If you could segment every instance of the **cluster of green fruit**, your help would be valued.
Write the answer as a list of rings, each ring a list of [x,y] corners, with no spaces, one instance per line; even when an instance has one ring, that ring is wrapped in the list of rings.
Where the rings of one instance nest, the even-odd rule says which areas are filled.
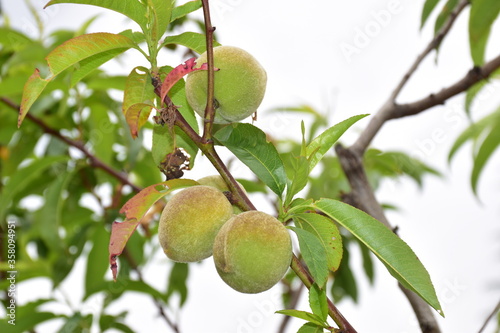
[[[257,293],[267,290],[279,282],[286,272],[292,260],[292,247],[290,235],[282,223],[272,216],[260,211],[241,212],[238,207],[233,207],[223,192],[229,190],[220,176],[210,176],[197,180],[201,185],[188,188],[176,193],[168,202],[161,215],[158,232],[160,243],[166,255],[171,259],[178,262],[197,262],[213,255],[216,268],[222,280],[235,290],[245,293]]]

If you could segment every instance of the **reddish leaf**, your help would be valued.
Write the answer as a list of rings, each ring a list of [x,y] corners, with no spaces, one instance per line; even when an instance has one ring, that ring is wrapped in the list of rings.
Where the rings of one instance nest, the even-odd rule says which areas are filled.
[[[126,120],[130,128],[131,134],[134,139],[137,138],[139,129],[146,123],[151,111],[155,107],[151,104],[143,103],[138,103],[129,107],[126,113]]]
[[[174,179],[157,184],[152,185],[142,190],[127,202],[119,212],[126,215],[126,219],[122,222],[114,222],[112,226],[109,248],[109,258],[114,281],[116,281],[117,271],[117,258],[122,252],[131,236],[137,227],[140,221],[144,216],[152,205],[157,201],[174,190],[199,184],[195,181],[186,179]]]
[[[169,73],[165,79],[162,84],[161,91],[161,101],[163,101],[168,92],[172,87],[176,83],[185,75],[191,72],[198,70],[208,70],[208,66],[207,63],[202,64],[200,68],[194,68],[196,65],[196,60],[194,57],[189,59],[184,63],[179,65],[171,71]]]

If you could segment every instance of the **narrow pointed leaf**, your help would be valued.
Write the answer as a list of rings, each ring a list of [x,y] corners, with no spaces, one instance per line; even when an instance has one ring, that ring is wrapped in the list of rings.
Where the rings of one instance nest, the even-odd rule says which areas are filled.
[[[190,1],[182,5],[175,7],[172,11],[171,18],[171,22],[184,17],[190,13],[191,13],[197,10],[202,7],[202,3],[201,0],[197,0],[193,1]]]
[[[173,128],[170,128],[168,124],[166,124],[163,126],[158,124],[154,124],[153,129],[153,136],[152,155],[156,166],[160,166],[165,159],[167,155],[173,152],[176,146],[175,139],[175,133]]]
[[[325,328],[325,324],[322,319],[318,316],[312,313],[307,312],[298,310],[280,310],[275,312],[276,313],[285,315],[305,320],[312,323]]]
[[[174,190],[199,184],[194,181],[186,179],[174,179],[147,187],[130,199],[121,209],[120,213],[125,214],[126,219],[122,222],[114,222],[112,225],[111,236],[109,244],[109,258],[114,279],[116,282],[117,270],[117,256],[121,254],[131,236],[137,227],[142,218],[153,204],[160,199]]]
[[[313,206],[343,226],[371,250],[387,268],[392,275],[406,288],[415,292],[440,314],[443,316],[442,310],[436,295],[436,293],[428,272],[410,247],[390,230],[381,223],[369,215],[353,207],[339,201],[331,199],[320,199]]]
[[[421,24],[420,28],[423,28],[428,18],[431,14],[439,2],[441,0],[426,0],[426,1],[423,8],[421,18]]]
[[[480,66],[484,63],[484,59],[486,47],[489,38],[491,27],[499,15],[500,13],[500,1],[496,0],[475,0],[471,2],[471,7],[469,19],[469,38],[471,55],[475,65]]]
[[[287,179],[284,165],[274,145],[266,140],[266,134],[261,130],[250,124],[241,123],[239,124],[232,124],[225,127],[218,131],[214,136],[218,141],[229,149],[235,156],[252,170],[257,176],[261,180],[275,193],[279,196],[283,194]]]
[[[71,4],[80,4],[91,5],[109,9],[115,11],[124,15],[128,17],[140,25],[143,30],[147,30],[147,7],[139,1],[111,0],[52,0],[44,7],[47,7],[56,4],[64,4],[62,3]]]
[[[471,177],[471,185],[474,193],[477,193],[477,185],[479,177],[487,162],[495,150],[499,147],[500,143],[500,119],[495,123],[494,123],[490,131],[483,141],[474,159],[474,163],[472,172]]]
[[[15,51],[19,51],[32,44],[34,42],[30,38],[18,31],[11,29],[7,27],[0,27],[0,44],[3,48],[7,50],[11,49]]]
[[[319,288],[315,282],[311,287],[309,291],[309,302],[312,312],[320,318],[325,322],[328,316],[328,305],[326,293],[324,289]]]
[[[484,131],[493,123],[497,122],[500,115],[500,109],[495,112],[472,124],[462,132],[456,140],[449,152],[448,159],[449,163],[456,153],[467,141],[472,140],[476,140],[480,135]]]
[[[192,32],[185,32],[178,35],[168,36],[165,38],[161,46],[164,46],[174,44],[181,45],[186,47],[199,54],[205,53],[206,49],[206,36],[203,34]],[[216,46],[220,46],[219,42],[213,41],[214,48]]]
[[[341,238],[339,230],[332,220],[324,216],[314,213],[301,213],[293,215],[293,217],[295,222],[298,227],[311,233],[317,237],[318,244],[321,245],[325,252],[327,261],[328,269],[333,272],[337,270],[340,264],[342,258],[343,252],[342,238]]]
[[[307,159],[303,156],[296,157],[290,156],[290,163],[286,165],[287,167],[288,184],[287,187],[285,203],[286,207],[290,203],[295,195],[299,192],[306,186],[308,182],[309,171],[309,163]]]
[[[317,164],[323,157],[333,146],[345,131],[351,127],[355,123],[359,120],[367,116],[366,114],[364,115],[360,115],[354,116],[343,121],[331,127],[325,131],[313,140],[307,147],[306,151],[307,155],[306,157],[309,159],[310,163],[309,169],[312,171]]]
[[[172,8],[175,1],[173,0],[148,0],[150,8],[152,11],[153,16],[152,19],[153,26],[152,27],[154,37],[156,41],[160,39],[166,31],[171,18]]]
[[[436,20],[434,28],[435,34],[437,34],[447,21],[449,18],[452,12],[458,4],[458,0],[448,0],[444,6],[443,7]]]
[[[289,226],[288,228],[294,231],[297,235],[302,256],[315,282],[322,288],[325,286],[328,278],[328,264],[325,250],[315,235],[303,229]]]

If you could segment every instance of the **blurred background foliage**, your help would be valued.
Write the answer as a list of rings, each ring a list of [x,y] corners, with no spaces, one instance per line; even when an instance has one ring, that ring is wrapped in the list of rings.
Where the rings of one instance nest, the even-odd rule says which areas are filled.
[[[40,22],[40,39],[34,39],[10,27],[8,18],[4,16],[0,32],[0,257],[0,287],[4,290],[9,286],[6,280],[7,262],[6,221],[16,221],[17,282],[40,278],[49,279],[54,293],[72,270],[77,259],[83,257],[86,262],[83,301],[98,292],[106,296],[98,315],[83,315],[80,308],[73,308],[70,315],[39,309],[43,305],[62,301],[53,297],[40,299],[26,304],[17,304],[18,326],[8,325],[5,318],[0,321],[0,332],[33,332],[40,323],[56,319],[64,319],[59,332],[88,332],[93,324],[97,324],[103,332],[111,328],[124,332],[134,332],[127,324],[127,312],[111,316],[107,308],[127,292],[145,293],[159,306],[172,306],[168,301],[174,293],[180,295],[180,308],[188,297],[187,279],[190,265],[175,263],[166,278],[168,282],[162,290],[155,289],[142,280],[141,270],[148,265],[153,252],[160,250],[151,239],[156,236],[158,212],[162,209],[161,203],[148,215],[127,245],[124,255],[119,257],[120,278],[116,284],[106,277],[109,269],[108,250],[111,223],[120,218],[119,209],[134,193],[133,188],[105,170],[96,167],[96,160],[85,155],[84,150],[118,174],[124,175],[139,189],[165,179],[154,162],[143,135],[136,140],[132,139],[123,115],[119,97],[125,86],[125,76],[111,76],[102,70],[95,70],[75,86],[70,88],[71,71],[54,79],[34,106],[21,128],[17,128],[17,108],[20,103],[24,84],[36,68],[43,68],[46,64],[44,57],[57,46],[69,39],[84,33],[94,18],[75,30],[60,30],[45,34]],[[373,147],[366,152],[364,163],[371,183],[375,190],[385,181],[408,177],[421,187],[426,176],[440,176],[440,172],[400,151],[381,151]],[[482,169],[500,143],[500,108],[482,119],[474,122],[457,140],[449,155],[450,160],[466,141],[473,141],[474,168],[470,180],[474,191]],[[357,301],[359,297],[357,282],[361,277],[353,275],[349,252],[358,246],[362,254],[364,272],[369,281],[374,282],[373,256],[355,238],[344,232],[344,256],[339,270],[331,277],[329,291],[336,303],[347,297]],[[324,197],[348,200],[349,185],[334,153],[324,158],[310,178],[303,197],[316,199]],[[309,119],[305,133],[308,142],[328,126],[325,114],[306,105],[281,107],[277,110],[298,113]],[[301,141],[273,139],[286,163],[300,152]],[[289,274],[284,279],[283,294],[284,308],[292,304],[294,274]],[[459,1],[446,1],[436,21],[436,27],[441,25]],[[266,192],[266,187],[252,179],[238,179],[249,192]],[[467,93],[467,113],[475,97],[490,81],[482,81]],[[438,1],[426,1],[421,24],[425,24],[430,12],[438,7]],[[171,24],[170,29],[183,25],[190,18],[183,18]],[[4,291],[0,296],[5,307],[10,300]],[[385,209],[398,209],[386,202]],[[144,128],[153,129],[149,122]],[[169,45],[172,52],[176,45]]]

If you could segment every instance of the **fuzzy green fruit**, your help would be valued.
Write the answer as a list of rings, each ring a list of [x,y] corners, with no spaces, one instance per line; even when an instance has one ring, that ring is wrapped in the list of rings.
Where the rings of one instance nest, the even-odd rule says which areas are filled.
[[[233,210],[231,205],[223,193],[214,187],[206,186],[194,186],[183,190],[173,196],[168,202],[161,215],[158,232],[160,243],[166,255],[171,259],[178,262],[193,262],[202,260],[212,255],[214,239],[223,224],[233,216]]]
[[[216,188],[223,192],[231,191],[229,189],[229,188],[223,179],[220,175],[210,175],[212,176],[207,176],[199,179],[197,182],[202,185],[211,186]],[[238,206],[234,205],[233,206],[233,212],[234,214],[238,214],[242,213],[242,211]],[[243,186],[239,183],[238,184],[245,194],[246,192]]]
[[[213,254],[215,265],[220,276],[231,288],[243,293],[258,293],[269,289],[281,280],[286,272],[292,260],[292,245],[290,236],[284,225],[275,218],[265,213],[257,211],[248,211],[235,216],[225,223],[215,238]]]
[[[267,80],[267,74],[263,68],[254,57],[247,52],[239,48],[230,46],[220,46],[213,49],[215,67],[219,69],[214,75],[215,82],[214,93],[216,111],[214,121],[214,123],[223,124],[240,121],[248,117],[255,112],[262,101],[265,93]],[[186,94],[187,100],[191,107],[203,118],[206,106],[207,98],[207,71],[196,71],[189,74],[186,81]],[[197,60],[197,68],[207,61],[207,54],[205,51]]]

